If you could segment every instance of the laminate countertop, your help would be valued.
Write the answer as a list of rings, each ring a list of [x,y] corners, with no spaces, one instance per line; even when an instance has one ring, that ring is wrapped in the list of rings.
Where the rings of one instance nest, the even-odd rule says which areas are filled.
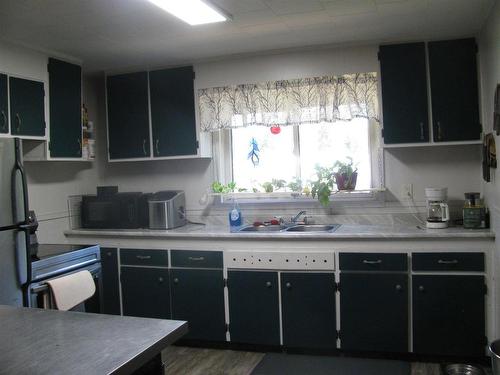
[[[492,239],[496,236],[490,229],[465,229],[461,227],[454,227],[443,229],[423,229],[416,226],[393,226],[371,225],[343,224],[333,232],[308,232],[304,233],[268,232],[231,232],[227,225],[213,226],[209,225],[204,226],[189,224],[179,228],[168,230],[128,229],[119,230],[105,229],[78,229],[68,230],[64,232],[67,237],[79,237],[86,236],[90,237],[125,238],[132,238],[199,239],[216,240],[220,239],[229,240],[251,239],[314,240],[345,240],[368,239],[450,239],[465,238]]]
[[[11,374],[22,375],[27,374],[46,375],[70,374],[74,375],[103,374],[130,374],[157,355],[166,347],[187,333],[187,322],[179,321],[116,316],[110,315],[23,308],[0,305],[0,374]]]

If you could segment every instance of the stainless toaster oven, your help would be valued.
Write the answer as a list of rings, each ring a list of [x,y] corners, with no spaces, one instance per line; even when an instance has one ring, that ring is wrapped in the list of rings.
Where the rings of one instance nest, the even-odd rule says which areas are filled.
[[[184,191],[172,190],[168,191],[163,191],[152,194],[148,199],[149,213],[149,229],[170,229],[182,226],[187,223],[185,208],[185,196]]]

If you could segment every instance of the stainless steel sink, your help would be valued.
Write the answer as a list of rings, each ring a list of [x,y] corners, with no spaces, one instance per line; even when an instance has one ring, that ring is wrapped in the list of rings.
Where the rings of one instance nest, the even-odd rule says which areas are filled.
[[[309,224],[311,225],[305,224],[303,225],[301,224],[287,228],[285,232],[332,232],[339,228],[341,226],[338,224],[330,224],[326,225],[320,224]]]
[[[260,226],[251,226],[245,227],[239,230],[239,232],[278,232],[284,229],[282,226],[276,225],[270,225],[266,226],[262,225]]]

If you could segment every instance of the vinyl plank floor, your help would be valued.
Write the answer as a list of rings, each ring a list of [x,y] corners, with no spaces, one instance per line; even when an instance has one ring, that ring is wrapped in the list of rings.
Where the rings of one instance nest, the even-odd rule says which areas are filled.
[[[266,353],[238,351],[174,346],[171,346],[162,352],[162,357],[165,364],[165,375],[250,375],[253,370],[262,359]],[[438,364],[420,363],[412,363],[411,370],[411,375],[441,375],[440,367]]]

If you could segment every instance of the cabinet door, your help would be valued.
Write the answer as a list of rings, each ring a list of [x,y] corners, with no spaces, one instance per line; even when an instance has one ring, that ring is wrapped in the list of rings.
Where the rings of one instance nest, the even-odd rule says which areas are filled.
[[[118,266],[117,250],[110,248],[101,248],[102,285],[103,296],[102,300],[103,304],[101,311],[106,314],[120,315],[119,279]]]
[[[280,345],[279,310],[279,296],[277,272],[232,271],[228,271],[228,276],[230,335],[232,342],[267,345]]]
[[[81,94],[82,89],[81,84],[81,67],[77,65],[53,59],[49,59],[49,91],[50,113],[50,140],[49,147],[51,157],[78,158],[82,157],[82,128],[81,107],[82,103]]]
[[[123,314],[131,316],[157,318],[170,319],[170,309],[169,280],[168,269],[154,268],[130,267],[121,266],[121,281],[123,309]]]
[[[413,280],[413,328],[414,352],[421,354],[472,356],[484,356],[486,343],[485,334],[485,285],[483,276],[427,275],[414,275]]]
[[[45,136],[45,100],[44,83],[42,82],[13,77],[9,77],[10,107],[11,134],[23,136]]]
[[[151,113],[152,119],[153,141],[153,156],[160,157],[186,155],[197,155],[196,123],[195,112],[194,89],[193,83],[194,77],[193,67],[189,66],[180,68],[154,71],[150,72]]]
[[[123,159],[142,158],[150,156],[149,105],[148,96],[148,72],[133,73],[113,76],[107,76],[108,142],[110,159]]]
[[[283,330],[283,344],[288,347],[311,348],[336,348],[336,321],[335,298],[335,282],[333,274],[299,273],[281,273],[282,314]]]
[[[408,351],[408,274],[358,273],[340,273],[340,315],[341,349],[358,350],[404,352]]]
[[[476,55],[476,44],[474,39],[457,40],[433,42],[428,43],[432,104],[434,141],[455,141],[476,140],[480,139],[481,127],[479,119],[478,78]]]
[[[383,135],[385,144],[429,142],[428,104],[425,43],[404,44],[381,46],[379,54],[381,73],[383,120]]]
[[[8,104],[7,81],[7,76],[4,74],[0,74],[0,133],[9,133],[8,108]]]
[[[183,338],[192,339],[219,341],[225,341],[226,336],[225,331],[224,288],[223,270],[181,269],[171,269],[172,317],[174,319],[188,321],[189,327],[189,333]]]

